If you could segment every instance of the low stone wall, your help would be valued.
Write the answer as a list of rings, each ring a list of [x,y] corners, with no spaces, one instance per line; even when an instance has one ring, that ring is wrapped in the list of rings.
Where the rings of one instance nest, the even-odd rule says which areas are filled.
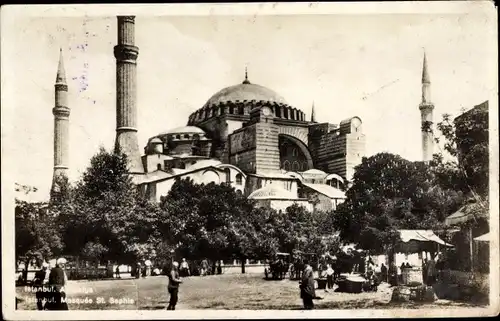
[[[260,274],[264,275],[265,264],[249,264],[249,265],[245,265],[245,273],[254,274]],[[242,270],[241,269],[241,265],[224,265],[222,269],[222,273],[225,274],[241,274]]]

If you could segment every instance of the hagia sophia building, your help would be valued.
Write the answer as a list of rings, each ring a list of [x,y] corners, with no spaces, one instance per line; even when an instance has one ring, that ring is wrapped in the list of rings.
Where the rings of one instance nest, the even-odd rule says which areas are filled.
[[[136,77],[139,48],[135,46],[135,16],[118,16],[118,43],[113,50],[116,61],[116,132],[115,149],[124,152],[128,156],[130,173],[134,182],[145,195],[159,202],[162,196],[166,196],[176,180],[190,178],[196,183],[227,183],[246,196],[255,200],[257,205],[283,210],[295,202],[311,210],[332,210],[345,199],[344,189],[352,178],[355,166],[360,164],[365,152],[365,137],[361,119],[355,115],[336,124],[316,122],[313,108],[309,120],[303,111],[288,104],[285,99],[273,90],[257,84],[250,80],[246,71],[242,82],[220,90],[207,100],[203,106],[191,114],[185,126],[166,130],[148,139],[143,149],[139,148],[137,121]],[[58,190],[58,175],[65,175],[68,167],[68,131],[70,110],[66,98],[68,89],[61,53],[55,86],[54,131],[54,175],[52,191]]]

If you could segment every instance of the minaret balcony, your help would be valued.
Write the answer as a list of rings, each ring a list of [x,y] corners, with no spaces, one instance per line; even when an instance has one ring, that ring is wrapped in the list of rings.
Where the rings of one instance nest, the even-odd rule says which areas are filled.
[[[52,112],[55,117],[56,116],[65,117],[69,117],[70,113],[70,109],[68,107],[62,106],[57,106],[52,109]]]

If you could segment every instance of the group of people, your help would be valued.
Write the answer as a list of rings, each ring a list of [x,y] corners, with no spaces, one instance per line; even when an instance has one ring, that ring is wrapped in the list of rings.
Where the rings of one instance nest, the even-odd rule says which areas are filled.
[[[422,277],[424,284],[431,286],[436,282],[438,278],[438,274],[444,264],[438,257],[437,261],[433,258],[429,259],[425,258],[422,262]],[[400,273],[398,273],[398,269],[395,262],[393,261],[388,270],[388,279],[386,276],[386,269],[383,264],[381,272],[383,280],[387,280],[392,286],[397,286],[400,280],[399,279]],[[413,267],[407,262],[401,263],[400,270],[402,274],[405,269]]]
[[[67,286],[68,278],[65,269],[67,261],[63,258],[56,259],[56,266],[49,270],[49,264],[44,262],[41,269],[35,273],[35,277],[33,283],[36,293],[36,302],[38,310],[68,310],[68,306],[64,299],[66,298],[66,291],[65,287]]]
[[[222,264],[220,260],[217,261],[215,265],[211,265],[206,258],[202,259],[201,262],[194,262],[194,267],[189,264],[185,257],[184,257],[179,265],[179,272],[181,277],[186,277],[194,275],[206,276],[212,274],[222,274]]]

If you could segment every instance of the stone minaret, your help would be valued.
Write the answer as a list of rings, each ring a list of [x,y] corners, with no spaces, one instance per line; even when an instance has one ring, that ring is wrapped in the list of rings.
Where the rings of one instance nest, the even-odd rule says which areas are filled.
[[[119,150],[127,155],[129,163],[129,173],[144,173],[144,169],[142,164],[137,135],[137,118],[136,95],[137,80],[136,71],[136,62],[139,52],[139,48],[135,46],[135,16],[118,16],[118,43],[114,48],[114,55],[116,59],[116,130],[115,151]]]
[[[55,105],[52,111],[54,118],[54,165],[53,178],[51,190],[51,198],[61,191],[61,186],[62,180],[67,180],[69,144],[69,120],[70,110],[67,103],[68,87],[66,80],[62,52],[61,48],[55,85]]]
[[[433,134],[433,112],[434,106],[431,100],[431,94],[430,87],[431,83],[428,71],[427,59],[424,51],[423,65],[422,78],[422,99],[419,107],[421,114],[421,122],[422,144],[423,161],[428,162],[432,160],[433,154],[434,141]]]

